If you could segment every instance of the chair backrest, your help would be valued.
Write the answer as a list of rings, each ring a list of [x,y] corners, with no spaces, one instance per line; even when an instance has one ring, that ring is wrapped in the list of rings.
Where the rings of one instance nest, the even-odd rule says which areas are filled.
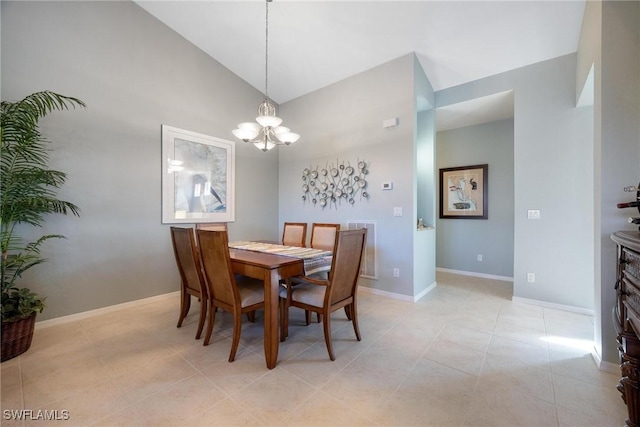
[[[198,230],[196,231],[202,265],[206,281],[210,295],[216,300],[231,306],[235,305],[239,301],[239,297],[232,270],[228,244],[228,237],[226,231],[218,231]]]
[[[366,243],[366,236],[367,230],[365,228],[356,230],[345,230],[337,232],[336,246],[329,275],[329,286],[325,303],[333,304],[354,295],[357,290],[357,284],[359,277],[361,264]]]
[[[337,240],[337,233],[340,229],[340,224],[317,223],[313,223],[312,228],[310,245],[312,248],[333,251]]]
[[[206,298],[207,290],[197,250],[195,244],[194,235],[191,228],[170,227],[174,253],[177,265],[181,278],[183,286],[193,291],[197,291],[201,296],[201,298]]]
[[[307,223],[301,223],[285,222],[283,231],[282,244],[286,246],[306,247],[306,239]]]
[[[226,222],[220,222],[216,223],[197,223],[196,226],[196,230],[203,229],[201,230],[216,231],[228,231],[227,224]]]

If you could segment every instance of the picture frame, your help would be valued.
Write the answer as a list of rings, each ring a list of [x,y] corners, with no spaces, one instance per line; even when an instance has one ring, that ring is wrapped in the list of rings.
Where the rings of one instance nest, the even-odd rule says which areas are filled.
[[[440,168],[440,206],[439,217],[445,219],[488,219],[488,164],[445,168]]]
[[[235,221],[235,142],[169,126],[162,125],[161,133],[162,145],[162,224],[189,223],[230,222]]]

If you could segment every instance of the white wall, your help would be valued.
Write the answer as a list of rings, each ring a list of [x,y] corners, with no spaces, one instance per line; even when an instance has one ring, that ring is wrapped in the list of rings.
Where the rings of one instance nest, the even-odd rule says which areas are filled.
[[[378,280],[361,280],[361,285],[407,296],[413,296],[413,241],[415,209],[414,202],[415,183],[414,134],[415,121],[413,83],[414,55],[408,55],[281,105],[280,111],[285,123],[295,123],[295,130],[302,136],[295,145],[279,150],[279,222],[291,221],[340,223],[345,226],[348,220],[373,220],[377,222]],[[343,202],[338,208],[322,208],[301,200],[302,173],[304,169],[344,161],[353,164],[364,159],[369,166],[367,191],[372,195],[369,200],[357,198],[353,206]],[[399,126],[383,129],[383,120],[398,117]],[[380,186],[386,181],[393,181],[393,191],[383,191]],[[393,217],[393,207],[402,207],[403,217]],[[400,269],[400,278],[393,278],[393,267]]]
[[[47,308],[39,319],[52,318],[178,290],[179,281],[170,242],[169,225],[161,225],[161,157],[160,126],[165,124],[226,139],[233,139],[231,132],[237,123],[251,117],[262,98],[260,93],[131,2],[13,2],[1,1],[2,100],[18,100],[31,93],[47,89],[82,99],[87,105],[86,110],[55,113],[43,120],[42,130],[53,143],[52,166],[68,173],[68,182],[59,195],[81,207],[81,218],[51,216],[43,232],[65,234],[67,239],[47,243],[44,254],[50,261],[26,274],[22,284],[38,284],[33,289],[47,296]],[[278,238],[277,152],[266,154],[240,142],[236,147],[236,222],[229,226],[230,238]]]
[[[592,118],[589,109],[575,109],[576,55],[568,55],[441,91],[436,93],[436,108],[507,90],[514,91],[514,296],[522,298],[588,309],[593,309],[593,273],[591,268],[594,250],[593,237],[593,143],[591,137]],[[541,220],[527,220],[527,209],[540,209]],[[536,274],[536,284],[530,284],[525,281],[528,272]]]
[[[439,268],[513,278],[514,220],[514,126],[512,118],[490,123],[466,127],[437,133],[436,165],[437,169],[471,165],[488,164],[488,219],[437,219],[437,253],[436,264]],[[477,262],[477,254],[483,255],[483,262]]]

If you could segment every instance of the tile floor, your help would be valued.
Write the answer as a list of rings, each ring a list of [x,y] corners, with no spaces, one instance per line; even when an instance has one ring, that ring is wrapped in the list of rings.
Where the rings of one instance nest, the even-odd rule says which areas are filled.
[[[212,345],[205,347],[194,339],[197,315],[195,306],[183,327],[177,330],[178,296],[92,318],[37,330],[32,348],[23,355],[2,364],[2,426],[60,425],[74,426],[472,426],[623,426],[627,411],[616,388],[618,376],[597,370],[588,349],[593,332],[592,317],[511,302],[511,283],[440,273],[437,288],[415,305],[362,292],[358,309],[363,341],[357,342],[343,311],[333,314],[335,362],[329,361],[319,324],[302,325],[302,312],[293,308],[289,339],[280,346],[278,367],[268,371],[264,363],[260,312],[256,324],[243,323],[241,347],[234,363],[227,363],[230,347],[231,315],[218,315]],[[68,412],[69,421],[18,421],[5,419],[5,409],[25,409]]]

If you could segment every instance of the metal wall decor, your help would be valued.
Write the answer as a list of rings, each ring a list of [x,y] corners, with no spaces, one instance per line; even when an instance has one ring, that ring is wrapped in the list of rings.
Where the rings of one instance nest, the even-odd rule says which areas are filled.
[[[322,208],[334,206],[336,207],[343,202],[353,205],[358,197],[360,199],[364,198],[367,199],[371,196],[366,190],[368,185],[366,178],[369,171],[367,164],[364,160],[358,160],[354,167],[348,162],[338,161],[335,163],[328,164],[323,168],[318,166],[314,167],[305,168],[302,173],[302,199],[304,203],[309,202]]]

